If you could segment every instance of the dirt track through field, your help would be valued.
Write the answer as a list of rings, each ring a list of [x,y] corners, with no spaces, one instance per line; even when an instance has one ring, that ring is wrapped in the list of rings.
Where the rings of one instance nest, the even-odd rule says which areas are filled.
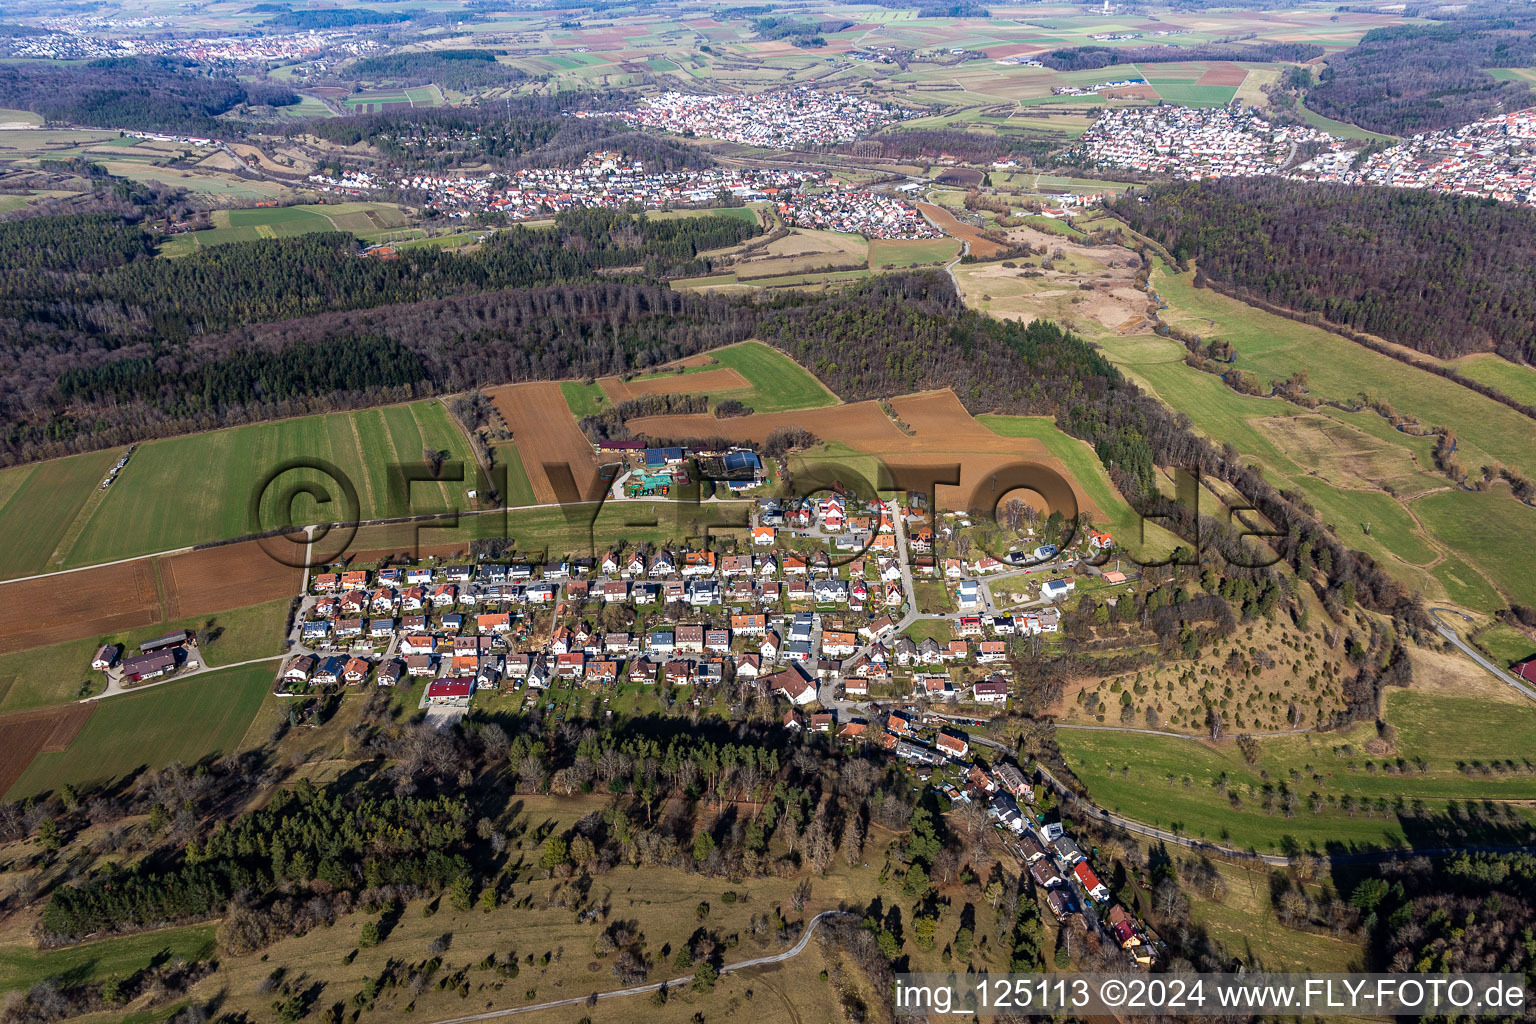
[[[39,753],[61,752],[69,746],[97,706],[92,702],[55,708],[41,709],[0,716],[0,796],[7,792]]]
[[[566,503],[591,499],[597,476],[597,465],[592,446],[577,424],[557,382],[535,382],[488,389],[487,393],[511,431],[538,504]]]
[[[950,211],[930,203],[916,203],[917,209],[926,215],[933,224],[950,236],[969,242],[971,254],[981,259],[991,258],[1005,251],[1004,246],[983,237],[977,227],[961,221]]]
[[[598,382],[606,394],[615,404],[642,396],[660,394],[687,394],[751,389],[751,383],[734,368],[723,367],[698,372],[627,381],[617,377],[602,377]]]
[[[705,414],[638,418],[628,422],[633,433],[673,438],[722,436],[742,441],[762,442],[772,431],[783,428],[806,428],[824,441],[837,441],[866,453],[882,457],[893,470],[961,466],[958,486],[943,484],[935,488],[939,504],[952,508],[990,507],[994,499],[1000,499],[1017,467],[1045,466],[1070,483],[1064,488],[1048,474],[1037,489],[1051,510],[1082,510],[1101,514],[1063,465],[1039,439],[1002,437],[979,423],[965,410],[952,390],[944,389],[890,399],[892,408],[914,433],[908,437],[881,409],[878,402],[866,401],[823,409],[720,419]]]

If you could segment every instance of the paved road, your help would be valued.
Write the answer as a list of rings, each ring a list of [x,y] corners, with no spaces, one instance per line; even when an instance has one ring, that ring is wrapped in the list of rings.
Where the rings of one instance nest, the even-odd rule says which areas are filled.
[[[722,975],[748,968],[785,962],[799,955],[807,946],[817,925],[825,918],[840,916],[856,916],[843,911],[825,911],[812,918],[797,943],[782,953],[750,959],[722,967]],[[585,1003],[592,998],[592,993],[571,998],[444,1019],[431,1024],[466,1024]],[[692,982],[693,974],[661,982],[598,993],[595,998],[602,1000],[653,992],[665,986],[669,988]]]
[[[1479,665],[1497,678],[1529,699],[1536,701],[1536,691],[1519,679],[1495,665],[1473,647],[1464,641],[1456,631],[1447,625],[1441,617],[1442,613],[1459,616],[1467,621],[1473,621],[1470,616],[1456,610],[1445,608],[1430,608],[1429,611],[1438,623],[1438,632]]]
[[[256,664],[283,660],[290,655],[286,653],[222,665],[204,665],[197,669],[180,671],[172,675],[148,682],[128,687],[121,686],[121,675],[109,678],[107,689],[100,694],[80,699],[77,703],[88,703],[127,693],[137,693],[166,683],[177,682],[214,672]]]

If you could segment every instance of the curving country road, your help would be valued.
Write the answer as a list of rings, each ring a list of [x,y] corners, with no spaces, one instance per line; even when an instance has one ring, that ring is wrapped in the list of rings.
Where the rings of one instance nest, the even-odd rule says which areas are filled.
[[[722,975],[748,968],[779,963],[792,959],[804,951],[816,927],[823,919],[840,916],[857,916],[849,912],[832,910],[820,913],[811,919],[800,938],[793,946],[781,953],[755,958],[724,966],[721,970]],[[430,1024],[468,1024],[588,1002],[594,995],[590,994],[524,1006],[515,1007],[438,1020]],[[664,987],[669,988],[691,982],[693,974],[665,981],[604,992],[595,993],[597,1001],[653,992]]]

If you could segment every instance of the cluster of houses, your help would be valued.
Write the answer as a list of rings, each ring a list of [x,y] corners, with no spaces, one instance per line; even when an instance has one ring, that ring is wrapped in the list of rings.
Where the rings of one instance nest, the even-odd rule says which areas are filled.
[[[58,18],[45,21],[46,31],[0,37],[0,53],[10,57],[45,60],[89,60],[165,56],[211,64],[238,65],[301,60],[324,53],[333,56],[356,56],[379,49],[378,41],[359,38],[355,30],[317,30],[270,35],[260,34],[179,38],[175,35],[176,24],[159,21],[128,25],[89,18]],[[153,33],[119,34],[125,29],[153,28]]]
[[[1105,111],[1079,140],[1073,155],[1096,166],[1125,168],[1195,180],[1220,177],[1274,175],[1296,180],[1417,189],[1487,198],[1536,207],[1536,111],[1524,110],[1503,113],[1451,129],[1417,134],[1389,147],[1363,154],[1356,145],[1303,125],[1275,126],[1237,102],[1218,108],[1130,107]],[[1302,163],[1287,167],[1295,146],[1320,143],[1327,148]]]
[[[895,239],[944,238],[944,233],[930,225],[915,207],[894,197],[877,192],[829,190],[815,193],[800,193],[779,199],[778,209],[785,222],[793,226],[857,234],[870,238]]]
[[[612,152],[594,152],[574,168],[526,168],[475,176],[421,173],[376,178],[352,186],[368,190],[391,189],[451,216],[466,217],[478,213],[502,213],[516,220],[540,217],[570,209],[593,208],[627,209],[636,206],[650,210],[716,204],[723,193],[742,201],[776,200],[825,183],[825,171],[763,168],[707,168],[670,171],[648,170],[643,163]],[[310,180],[328,184],[337,184],[321,176]]]
[[[1452,129],[1418,134],[1363,157],[1354,150],[1332,151],[1299,166],[1296,177],[1323,181],[1419,189],[1490,198],[1527,206],[1536,206],[1536,112],[1530,109],[1501,114]]]
[[[1228,106],[1208,108],[1191,108],[1166,105],[1105,110],[1075,145],[1071,156],[1089,165],[1104,168],[1123,168],[1193,180],[1278,174],[1290,158],[1295,146],[1308,143],[1339,144],[1332,136],[1305,125],[1275,126],[1237,101]]]
[[[1082,908],[1090,904],[1102,911],[1098,918],[1105,930],[1134,961],[1142,966],[1149,966],[1156,960],[1152,940],[1121,904],[1112,901],[1112,893],[1094,870],[1087,855],[1059,821],[1034,823],[1018,807],[1016,795],[1002,789],[991,794],[988,813],[998,824],[1018,837],[1018,852],[1032,881],[1045,895],[1048,907],[1059,922],[1063,922],[1082,913]]]
[[[620,119],[636,126],[688,135],[694,135],[779,150],[806,149],[851,142],[905,118],[921,116],[917,113],[851,93],[800,86],[768,93],[724,95],[699,95],[670,92],[647,98],[637,108],[613,113],[575,112],[575,116]]]
[[[155,681],[182,671],[196,670],[202,668],[202,658],[194,636],[186,631],[175,631],[139,644],[137,653],[125,656],[122,646],[116,643],[103,644],[95,653],[90,666],[93,670],[108,673],[115,671],[123,683],[129,685]]]

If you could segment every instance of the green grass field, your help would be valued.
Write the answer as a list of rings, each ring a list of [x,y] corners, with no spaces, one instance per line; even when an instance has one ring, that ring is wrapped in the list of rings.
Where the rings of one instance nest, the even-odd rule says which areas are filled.
[[[82,784],[125,777],[143,768],[154,769],[178,761],[188,764],[235,750],[275,678],[275,665],[267,663],[213,672],[104,700],[66,751],[38,755],[5,797],[12,800],[53,790],[66,783]]]
[[[62,561],[68,567],[93,564],[254,532],[249,504],[264,476],[300,457],[314,457],[331,462],[354,482],[363,519],[465,507],[465,490],[476,486],[477,465],[465,438],[439,402],[427,401],[356,412],[311,416],[143,443],[90,517]],[[450,452],[448,459],[463,462],[466,481],[417,483],[411,487],[409,506],[399,503],[390,477],[394,465],[422,462],[424,447]],[[74,512],[50,491],[18,492],[0,511],[0,526],[25,528],[35,520]],[[292,504],[295,522],[333,520],[343,511],[339,485],[329,487],[338,500],[323,508],[302,494]],[[264,512],[272,514],[277,504],[275,497],[296,481],[316,475],[289,471],[278,477]],[[22,548],[0,565],[10,576],[24,573],[30,564],[22,556],[32,549]],[[60,459],[59,466],[79,460],[102,460],[110,466],[116,452]]]
[[[1315,815],[1306,807],[1309,794],[1360,799],[1421,800],[1432,810],[1442,809],[1448,800],[1528,800],[1536,796],[1536,774],[1519,769],[1506,775],[1463,775],[1457,762],[1521,759],[1536,740],[1536,707],[1417,691],[1388,690],[1385,717],[1398,728],[1397,754],[1405,758],[1424,757],[1429,770],[1392,775],[1380,770],[1383,759],[1366,756],[1362,745],[1376,733],[1370,724],[1335,733],[1277,737],[1260,740],[1260,760],[1253,766],[1246,764],[1233,743],[1214,748],[1206,742],[1126,733],[1062,730],[1056,735],[1064,756],[1098,804],[1134,819],[1176,829],[1186,835],[1268,852],[1282,849],[1288,836],[1305,848],[1402,846],[1407,838],[1395,812],[1371,817],[1328,806]],[[1263,809],[1264,787],[1284,783],[1301,797],[1294,818]],[[1238,807],[1212,785],[1223,773],[1242,806]]]
[[[1447,364],[1466,377],[1496,388],[1517,401],[1536,406],[1536,368],[1518,365],[1491,353],[1462,357]]]
[[[291,237],[314,232],[345,231],[361,236],[405,227],[409,221],[399,207],[392,204],[371,202],[347,202],[334,204],[218,210],[212,216],[214,227],[169,237],[160,249],[160,254],[169,257],[186,255],[199,249],[222,244],[271,238]]]
[[[506,492],[503,496],[503,504],[512,507],[532,505],[536,503],[536,498],[522,462],[521,456],[515,443],[506,443],[496,447],[498,461],[507,465]]]
[[[958,254],[959,244],[958,240],[945,238],[929,240],[892,240],[872,239],[869,244],[869,264],[871,268],[883,268],[888,265],[899,268],[926,264],[945,263],[951,260]]]
[[[1486,495],[1450,489],[1450,481],[1433,470],[1431,439],[1400,433],[1375,412],[1348,413],[1325,406],[1310,414],[1281,400],[1238,395],[1216,377],[1184,366],[1182,348],[1176,342],[1099,337],[1108,354],[1173,407],[1189,413],[1202,433],[1231,443],[1303,492],[1348,544],[1373,555],[1408,584],[1480,611],[1504,604],[1495,583],[1512,599],[1536,600],[1536,559],[1495,537],[1470,529],[1464,524],[1492,519],[1515,528],[1527,522],[1529,513],[1501,490]],[[1239,353],[1238,366],[1258,373],[1264,386],[1302,369],[1309,374],[1308,388],[1320,398],[1347,402],[1366,392],[1423,421],[1457,430],[1462,464],[1474,467],[1489,463],[1536,467],[1528,421],[1514,411],[1444,379],[1376,353],[1327,332],[1259,311],[1207,289],[1193,289],[1188,278],[1160,270],[1153,279],[1160,296],[1171,306],[1162,316],[1174,326],[1231,341]],[[1300,416],[1343,424],[1311,439],[1300,437],[1290,424]],[[1437,490],[1426,499],[1429,516],[1402,499]],[[1339,452],[1339,441],[1359,442],[1357,454]]]
[[[1536,655],[1536,640],[1532,640],[1518,629],[1500,622],[1479,633],[1476,640],[1478,646],[1482,647],[1496,663],[1506,668],[1516,663]]]
[[[193,631],[206,628],[218,634],[201,652],[210,666],[226,665],[281,654],[285,649],[282,632],[290,602],[287,598],[215,614],[194,616],[0,656],[0,714],[68,703],[82,696],[100,693],[105,687],[105,676],[88,668],[97,647],[115,641],[131,654],[139,643],[178,629]]]
[[[0,946],[0,992],[23,991],[46,979],[53,979],[62,988],[115,977],[123,978],[149,966],[156,958],[204,959],[214,952],[216,927],[210,923],[177,928],[170,928],[50,950],[41,950],[28,946]]]
[[[995,433],[1007,437],[1033,438],[1045,444],[1051,453],[1065,464],[1075,482],[1104,515],[1099,525],[1108,529],[1120,546],[1144,558],[1157,559],[1164,557],[1181,541],[1157,523],[1146,523],[1144,538],[1141,518],[1114,487],[1097,455],[1087,443],[1068,436],[1058,429],[1053,420],[1045,417],[1026,417],[983,414],[975,418]]]
[[[818,408],[837,404],[838,400],[818,379],[781,352],[763,343],[750,341],[711,351],[717,363],[709,368],[733,368],[751,383],[751,389],[723,392],[717,397],[733,397],[741,400],[758,412],[766,413]]]
[[[121,449],[112,449],[0,471],[0,575],[11,577],[42,571],[51,559],[75,518],[88,501],[99,496],[99,486],[121,453]]]
[[[600,385],[593,383],[589,384],[578,381],[566,381],[561,383],[561,390],[572,413],[577,419],[598,414],[610,407],[611,403]]]

